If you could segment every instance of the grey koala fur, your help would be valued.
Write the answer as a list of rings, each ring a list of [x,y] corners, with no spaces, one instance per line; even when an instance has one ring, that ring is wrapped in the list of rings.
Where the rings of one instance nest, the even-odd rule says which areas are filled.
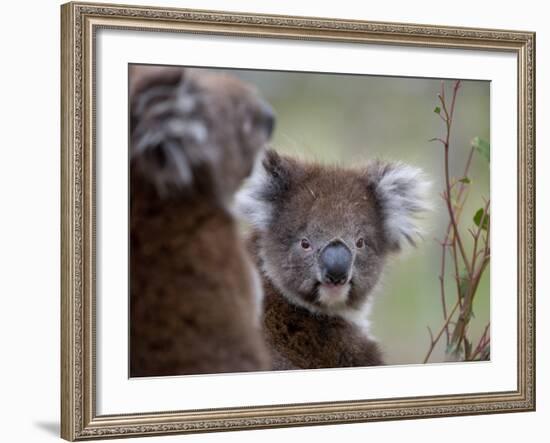
[[[256,165],[252,176],[238,194],[236,207],[239,214],[252,225],[250,248],[261,271],[264,285],[264,333],[272,354],[275,369],[303,369],[378,365],[383,364],[382,354],[376,342],[369,337],[367,313],[372,292],[376,286],[389,254],[399,251],[405,241],[414,244],[420,233],[417,223],[418,216],[429,208],[426,197],[428,183],[419,169],[400,163],[371,162],[363,167],[345,168],[305,162],[270,151]],[[331,273],[336,269],[341,274],[336,282]]]
[[[270,369],[270,358],[260,330],[261,287],[258,274],[239,234],[236,222],[228,208],[235,191],[252,169],[256,155],[268,141],[273,127],[273,114],[269,107],[249,86],[230,76],[212,75],[187,69],[132,65],[130,71],[131,146],[130,155],[130,376],[156,376],[260,370]]]

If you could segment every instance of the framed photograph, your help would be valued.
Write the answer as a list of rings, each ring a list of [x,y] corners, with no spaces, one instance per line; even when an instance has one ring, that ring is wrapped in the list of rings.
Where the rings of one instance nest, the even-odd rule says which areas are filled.
[[[266,428],[527,411],[535,409],[535,34],[530,32],[81,3],[62,5],[62,302],[61,435],[68,440]]]

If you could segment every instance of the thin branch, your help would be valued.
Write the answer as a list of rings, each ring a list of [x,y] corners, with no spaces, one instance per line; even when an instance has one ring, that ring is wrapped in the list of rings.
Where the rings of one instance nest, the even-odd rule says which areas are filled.
[[[472,256],[472,268],[475,269],[476,260],[477,256],[477,251],[479,238],[483,229],[483,227],[488,216],[487,213],[489,205],[489,200],[488,200],[485,205],[483,209],[483,214],[479,223],[478,228],[474,235],[473,234],[474,239],[474,242]]]
[[[458,225],[469,193],[469,180],[459,180],[451,177],[450,170],[450,142],[454,115],[456,107],[457,93],[461,85],[461,81],[455,81],[452,91],[452,97],[449,104],[445,95],[445,85],[443,81],[438,98],[441,103],[441,111],[437,113],[445,123],[446,132],[444,138],[435,138],[431,140],[441,142],[444,148],[444,163],[445,185],[442,197],[446,204],[449,220],[443,241],[441,242],[440,293],[443,315],[443,324],[435,337],[432,331],[428,326],[430,337],[430,347],[423,362],[427,362],[444,333],[446,335],[448,353],[452,354],[459,353],[464,343],[465,358],[472,358],[479,355],[485,355],[490,344],[490,337],[485,333],[472,354],[471,347],[466,345],[467,329],[472,313],[473,301],[482,276],[490,261],[490,236],[489,227],[485,227],[489,205],[489,201],[485,201],[484,214],[477,228],[467,230],[472,237],[474,243],[471,257],[466,251]],[[446,266],[446,258],[448,248],[454,267],[454,277],[457,288],[457,299],[450,313],[447,306],[448,301],[445,290]],[[472,145],[469,152],[462,177],[468,177],[475,149]],[[460,273],[463,265],[466,271]],[[486,234],[482,235],[484,230]]]
[[[459,306],[458,300],[457,302],[454,306],[449,315],[449,316],[436,336],[432,341],[431,345],[424,359],[423,363],[426,363],[431,355],[437,343],[442,335],[444,331],[446,326],[449,324],[450,320],[456,311]]]
[[[449,242],[452,226],[451,222],[449,222],[443,242],[441,243],[442,249],[441,269],[439,278],[440,280],[440,293],[442,301],[443,316],[446,323],[445,327],[446,343],[448,347],[450,340],[449,326],[453,323],[448,321],[445,290],[444,285],[445,271],[446,267],[445,263],[446,253],[446,248],[452,247],[453,260],[455,275],[455,280],[459,296],[457,300],[462,310],[462,301],[460,297],[461,284],[460,283],[460,277],[458,269],[458,259],[455,242]],[[457,222],[462,210],[463,205],[462,200],[464,192],[467,188],[466,183],[460,183],[457,195]],[[475,150],[472,146],[468,155],[463,174],[463,177],[467,177],[471,166],[473,155]],[[439,140],[444,144],[443,140],[436,138],[435,140]],[[441,198],[445,199],[444,194]],[[443,95],[444,97],[444,91],[442,91]]]
[[[475,360],[476,356],[482,354],[483,351],[490,342],[489,336],[488,334],[490,326],[489,322],[485,327],[484,331],[477,345],[475,350],[471,356],[471,360]]]
[[[434,342],[434,338],[433,333],[430,327],[428,325],[427,328],[430,335],[431,344],[432,343]]]
[[[476,293],[482,275],[489,262],[489,257],[485,257],[474,277],[470,282],[468,295],[464,301],[464,304],[453,332],[451,340],[451,343],[457,350],[460,345],[466,332],[466,327],[470,317],[472,309],[474,296]]]
[[[470,275],[473,273],[469,262],[466,253],[458,228],[451,202],[450,182],[449,159],[449,148],[452,124],[452,118],[454,114],[457,92],[460,86],[460,80],[457,80],[453,89],[453,93],[450,111],[448,111],[444,98],[444,88],[442,85],[442,91],[440,98],[444,112],[447,117],[446,128],[446,135],[444,145],[444,159],[445,179],[447,194],[446,202],[449,215],[454,232],[454,238],[458,245],[464,263]]]
[[[455,280],[457,288],[458,302],[460,305],[461,311],[462,309],[462,294],[461,296],[462,287],[460,273],[458,268],[458,264],[459,262],[457,252],[456,243],[454,240],[455,237],[453,237],[453,242],[451,246],[451,250],[453,255],[453,262],[455,274]]]
[[[440,280],[440,291],[443,313],[444,321],[447,322],[447,311],[445,291],[445,287],[444,283],[445,279],[445,272],[446,252],[446,248],[445,243],[442,243],[442,252],[440,274],[439,278]],[[446,324],[445,328],[446,342],[448,346],[450,337],[448,326]]]

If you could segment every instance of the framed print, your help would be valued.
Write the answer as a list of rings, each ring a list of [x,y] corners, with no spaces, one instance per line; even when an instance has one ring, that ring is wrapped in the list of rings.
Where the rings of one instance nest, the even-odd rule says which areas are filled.
[[[535,34],[527,32],[82,3],[62,5],[62,390],[62,438],[74,440],[526,411],[535,409],[535,224],[535,102]]]

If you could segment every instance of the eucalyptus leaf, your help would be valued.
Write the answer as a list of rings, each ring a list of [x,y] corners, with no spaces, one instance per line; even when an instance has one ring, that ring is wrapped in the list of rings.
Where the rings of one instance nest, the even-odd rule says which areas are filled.
[[[473,218],[474,223],[479,227],[484,230],[487,230],[489,226],[490,218],[489,214],[485,214],[484,208],[480,208],[475,214]]]
[[[480,137],[476,137],[471,141],[472,146],[476,149],[479,154],[489,162],[490,162],[490,146],[489,142],[484,139]]]

